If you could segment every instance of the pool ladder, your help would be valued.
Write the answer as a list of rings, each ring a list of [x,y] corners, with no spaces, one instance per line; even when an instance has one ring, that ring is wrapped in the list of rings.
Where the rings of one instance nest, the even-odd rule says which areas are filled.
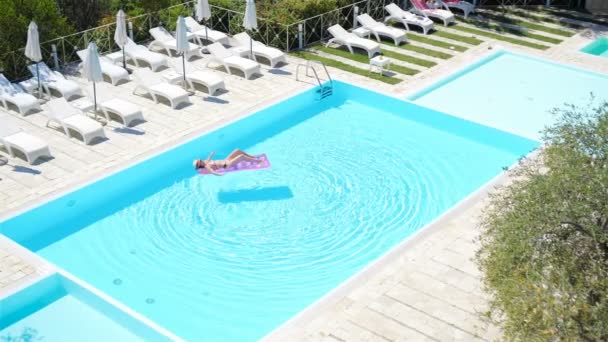
[[[318,61],[312,60],[308,60],[306,64],[301,63],[297,65],[296,74],[296,81],[299,81],[299,73],[300,67],[306,67],[306,76],[311,78],[310,70],[312,70],[313,74],[319,85],[317,92],[320,96],[319,100],[321,100],[332,95],[333,93],[333,81],[324,63]],[[316,70],[312,64],[318,64],[322,66],[324,70],[328,80],[324,85],[321,81]]]

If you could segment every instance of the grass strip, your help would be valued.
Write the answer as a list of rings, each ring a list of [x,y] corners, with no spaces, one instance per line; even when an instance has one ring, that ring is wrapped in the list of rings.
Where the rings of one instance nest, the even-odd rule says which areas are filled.
[[[293,52],[292,55],[298,57],[308,60],[315,60],[323,63],[327,66],[331,67],[355,74],[363,76],[383,82],[392,85],[400,83],[402,80],[394,77],[390,77],[382,75],[378,73],[372,73],[368,70],[363,69],[355,67],[351,65],[320,56],[311,53],[305,52]]]
[[[428,68],[435,66],[437,63],[435,62],[419,58],[394,52],[395,51],[383,50],[382,49],[382,54],[387,57],[413,64]]]
[[[537,49],[541,50],[545,50],[549,48],[549,46],[547,46],[530,42],[514,38],[508,37],[503,36],[499,34],[485,31],[466,27],[460,26],[453,26],[452,28],[459,31],[466,32],[499,40],[519,45]]]
[[[565,37],[572,37],[575,33],[557,28],[553,28],[549,27],[510,17],[506,17],[502,15],[489,13],[484,11],[483,16],[494,20],[514,25],[517,25],[525,28],[549,33]]]
[[[547,13],[556,16],[580,21],[587,22],[599,25],[608,26],[608,20],[597,20],[593,18],[588,17],[584,15],[580,15],[572,12],[565,12],[549,8],[539,7],[536,9],[542,12]]]
[[[463,46],[451,44],[446,42],[429,38],[426,36],[408,33],[408,40],[435,46],[438,47],[452,50],[460,52],[463,52],[467,50],[467,48]]]
[[[468,24],[472,25],[486,29],[492,30],[503,33],[508,33],[519,36],[530,38],[544,42],[555,44],[558,44],[562,42],[562,40],[554,38],[541,35],[535,34],[520,30],[512,28],[505,27],[497,24],[483,22],[471,19],[458,18],[459,20]]]
[[[326,47],[322,46],[316,46],[311,49],[313,49],[345,58],[365,64],[369,64],[369,59],[367,56],[359,54],[352,54],[347,51],[335,48]],[[383,51],[383,56],[389,57],[400,60],[407,61],[412,63],[412,59],[418,60],[419,63],[425,62],[424,63],[431,66],[435,65],[435,63],[430,61],[422,60],[412,57],[398,54],[388,51]],[[402,74],[409,75],[413,75],[417,74],[420,70],[413,69],[399,65],[391,64],[391,70]]]
[[[515,8],[503,8],[505,7],[494,10],[484,9],[484,12],[491,11],[495,13],[511,14],[528,19],[532,20],[545,22],[555,24],[574,29],[584,29],[585,26],[573,23],[565,22],[556,18],[543,15],[539,15],[533,14],[528,11]]]
[[[403,44],[399,46],[397,46],[397,47],[404,50],[411,51],[422,54],[441,59],[448,59],[453,57],[453,55],[439,51],[429,49],[417,46],[414,46],[410,44]]]
[[[457,41],[466,43],[472,45],[478,45],[482,43],[483,43],[483,41],[473,37],[468,37],[443,31],[437,31],[433,34],[438,36],[444,38]]]

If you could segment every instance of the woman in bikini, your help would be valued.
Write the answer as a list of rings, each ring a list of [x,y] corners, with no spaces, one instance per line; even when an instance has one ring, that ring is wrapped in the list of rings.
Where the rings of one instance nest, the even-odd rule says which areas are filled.
[[[211,153],[206,160],[199,160],[201,159],[194,160],[193,165],[196,170],[201,169],[206,169],[211,173],[218,176],[222,176],[224,173],[218,171],[218,169],[226,169],[231,167],[237,164],[242,161],[253,161],[260,162],[256,157],[246,153],[240,149],[236,149],[228,155],[225,159],[221,160],[211,160],[215,152]]]

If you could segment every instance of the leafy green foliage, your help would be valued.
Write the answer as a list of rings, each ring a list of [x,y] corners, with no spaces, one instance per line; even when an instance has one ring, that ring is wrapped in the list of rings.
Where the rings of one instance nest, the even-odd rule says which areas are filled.
[[[0,0],[0,36],[0,53],[4,53],[25,47],[27,39],[27,31],[29,23],[33,20],[37,23],[41,42],[63,35],[66,35],[75,31],[68,22],[66,18],[62,17],[60,13],[55,0]]]
[[[70,22],[77,31],[81,31],[98,26],[99,20],[109,9],[109,0],[89,0],[85,1],[79,0],[56,0],[62,15],[70,20]]]
[[[478,261],[485,276],[484,281],[492,296],[492,312],[495,318],[500,317],[506,340],[535,341],[539,340],[590,341],[608,340],[608,102],[595,107],[583,108],[569,106],[556,112],[560,117],[559,121],[545,131],[546,147],[540,151],[538,158],[522,161],[520,167],[513,171],[514,181],[494,194],[482,220],[481,248],[478,254]]]

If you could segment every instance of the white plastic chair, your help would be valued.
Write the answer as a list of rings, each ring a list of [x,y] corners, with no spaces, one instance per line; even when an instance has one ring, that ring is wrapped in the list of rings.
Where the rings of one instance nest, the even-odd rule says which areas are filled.
[[[76,131],[82,138],[85,144],[89,144],[94,138],[106,138],[102,125],[98,122],[84,115],[82,111],[72,106],[63,98],[51,99],[48,103],[47,119],[47,128],[50,122],[56,123],[61,126],[67,136],[71,137],[70,131]]]
[[[260,66],[257,62],[235,55],[219,43],[214,43],[207,46],[207,48],[211,55],[211,57],[207,63],[207,66],[213,62],[223,65],[226,71],[231,74],[230,68],[240,69],[244,74],[246,79],[250,79],[253,74],[260,73]]]
[[[329,33],[334,37],[327,42],[326,46],[328,46],[334,42],[347,47],[351,54],[354,54],[353,46],[364,50],[368,52],[368,57],[371,58],[375,55],[380,53],[380,48],[379,44],[368,39],[361,38],[352,33],[348,32],[340,25],[336,24],[328,28]]]
[[[357,16],[356,20],[366,29],[372,32],[376,38],[379,43],[381,41],[379,36],[384,36],[394,40],[395,45],[398,45],[403,42],[407,41],[405,31],[397,28],[387,26],[383,23],[378,22],[371,17],[367,14],[363,14]]]
[[[19,128],[13,125],[6,120],[0,118],[0,144],[6,148],[11,157],[15,158],[15,150],[22,152],[25,156],[28,163],[33,164],[38,158],[46,156],[52,157],[48,144],[39,138],[24,132]]]
[[[166,99],[170,102],[171,107],[175,109],[180,103],[190,103],[189,98],[189,94],[183,88],[166,82],[158,75],[147,69],[140,69],[133,72],[136,82],[136,87],[133,91],[134,94],[138,90],[142,89],[153,98],[153,99],[157,104],[159,102],[158,97],[162,97]]]
[[[251,46],[253,51],[254,56],[261,57],[269,61],[270,66],[273,68],[279,63],[281,62],[285,63],[286,61],[285,53],[275,48],[266,46],[266,45],[258,41],[252,41],[250,36],[246,32],[242,32],[233,36],[234,41],[236,42],[238,46],[249,49]]]

